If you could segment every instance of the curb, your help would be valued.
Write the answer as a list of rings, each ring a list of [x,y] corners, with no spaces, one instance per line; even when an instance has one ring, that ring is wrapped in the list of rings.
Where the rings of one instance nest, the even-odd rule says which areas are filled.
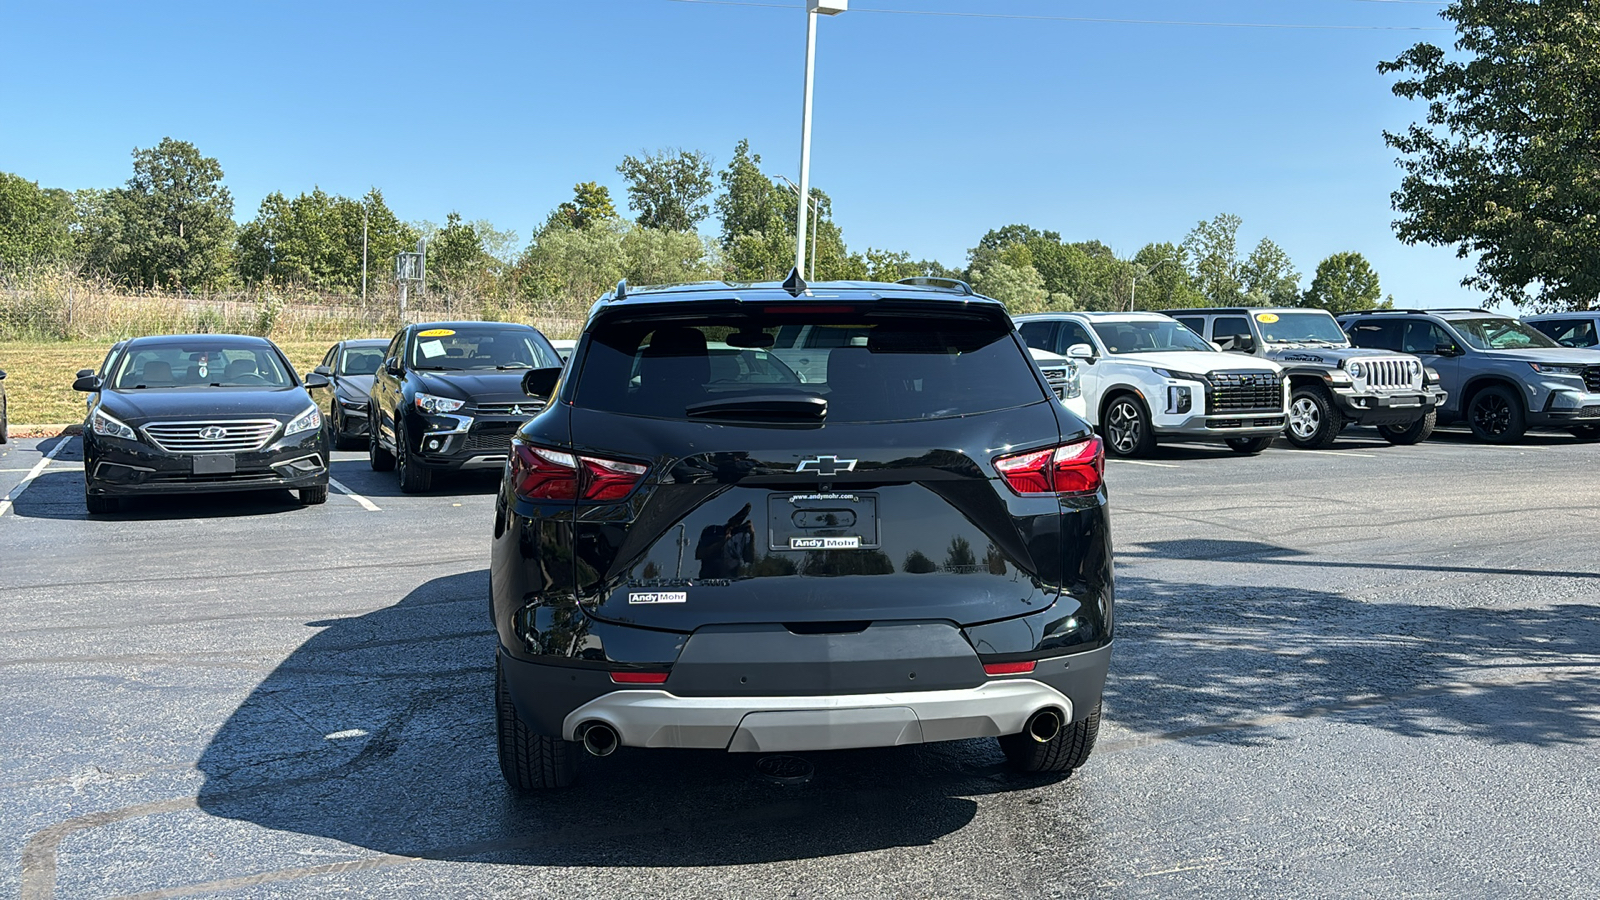
[[[13,424],[9,426],[9,433],[11,438],[47,438],[59,436],[64,434],[70,436],[82,434],[83,426],[80,422],[72,424]]]

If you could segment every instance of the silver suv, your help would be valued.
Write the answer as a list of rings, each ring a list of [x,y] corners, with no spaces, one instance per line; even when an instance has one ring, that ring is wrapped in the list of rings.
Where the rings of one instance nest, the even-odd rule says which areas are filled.
[[[1434,310],[1378,310],[1341,316],[1339,320],[1355,345],[1415,354],[1429,367],[1437,371],[1449,397],[1439,416],[1441,422],[1463,421],[1479,439],[1496,444],[1518,441],[1529,427],[1566,428],[1582,439],[1600,439],[1600,351],[1564,348],[1543,333],[1511,317],[1479,309],[1438,309]]]

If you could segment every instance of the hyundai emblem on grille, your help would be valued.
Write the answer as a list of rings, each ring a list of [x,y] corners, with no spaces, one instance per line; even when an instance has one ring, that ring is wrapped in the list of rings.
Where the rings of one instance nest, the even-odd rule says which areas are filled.
[[[833,476],[841,472],[851,472],[857,464],[858,459],[842,459],[831,455],[803,460],[796,468],[797,474],[810,471],[820,476],[827,477]]]
[[[209,426],[199,431],[199,436],[207,440],[214,441],[220,440],[227,437],[228,433],[227,429],[216,426]]]

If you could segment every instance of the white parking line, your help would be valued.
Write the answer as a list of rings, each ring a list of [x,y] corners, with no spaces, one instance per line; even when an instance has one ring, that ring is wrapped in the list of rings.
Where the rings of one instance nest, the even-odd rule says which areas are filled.
[[[1110,460],[1115,463],[1153,467],[1177,469],[1182,467],[1177,465],[1125,459]]]
[[[1283,452],[1295,455],[1306,453],[1329,455],[1341,457],[1373,459],[1379,458],[1377,455],[1360,453],[1351,451],[1344,451],[1301,449],[1292,450],[1285,450]]]
[[[381,511],[379,507],[363,496],[354,492],[337,480],[329,477],[329,485],[337,491],[351,498],[368,511]]]
[[[59,452],[72,442],[70,437],[63,437],[24,477],[0,502],[0,518],[12,508],[13,502],[23,493],[33,480],[49,466]]]

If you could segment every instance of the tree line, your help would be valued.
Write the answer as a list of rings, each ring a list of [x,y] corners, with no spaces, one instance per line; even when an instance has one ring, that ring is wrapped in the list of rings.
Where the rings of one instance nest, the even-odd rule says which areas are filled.
[[[625,185],[626,217],[606,186],[591,180],[575,184],[571,198],[550,211],[525,246],[515,233],[450,212],[442,224],[401,221],[375,187],[359,198],[328,194],[319,188],[291,197],[276,191],[262,200],[253,218],[238,225],[221,165],[189,142],[166,138],[155,147],[133,151],[133,174],[121,188],[68,191],[42,187],[17,175],[0,173],[0,270],[65,265],[132,288],[213,292],[237,287],[294,286],[349,296],[362,288],[363,240],[372,284],[388,285],[396,255],[426,240],[428,288],[465,295],[511,297],[581,309],[621,279],[648,284],[718,279],[739,282],[782,280],[792,265],[799,196],[786,181],[763,172],[760,156],[741,140],[720,170],[703,150],[668,149],[625,156],[615,168]],[[850,250],[824,190],[813,189],[815,279],[892,281],[914,276],[955,277],[1008,304],[1014,311],[1140,309],[1243,304],[1317,306],[1338,312],[1375,306],[1381,295],[1378,276],[1359,253],[1336,253],[1320,263],[1307,287],[1285,250],[1267,238],[1245,254],[1239,244],[1240,218],[1225,214],[1200,223],[1180,242],[1150,243],[1126,259],[1099,241],[1067,242],[1057,233],[1017,223],[986,232],[959,267],[887,249]]]

